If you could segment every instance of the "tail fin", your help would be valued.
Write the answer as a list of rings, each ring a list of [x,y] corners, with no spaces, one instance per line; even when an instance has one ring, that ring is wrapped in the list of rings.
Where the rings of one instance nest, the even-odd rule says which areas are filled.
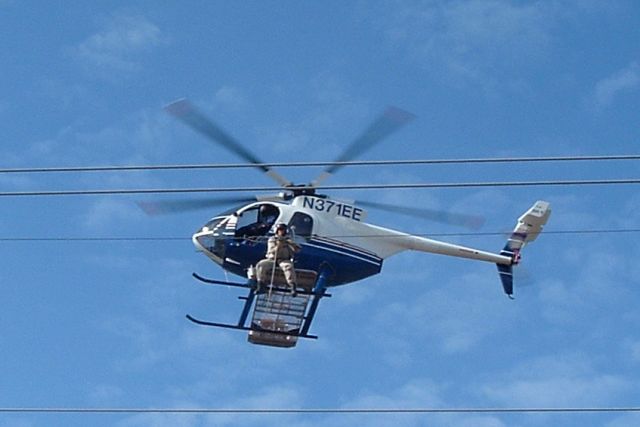
[[[499,275],[505,292],[511,299],[513,294],[513,266],[518,264],[520,260],[520,253],[526,244],[535,240],[541,232],[551,213],[550,203],[544,201],[537,201],[529,210],[519,217],[518,222],[507,242],[500,254],[511,258],[511,264],[497,264]]]

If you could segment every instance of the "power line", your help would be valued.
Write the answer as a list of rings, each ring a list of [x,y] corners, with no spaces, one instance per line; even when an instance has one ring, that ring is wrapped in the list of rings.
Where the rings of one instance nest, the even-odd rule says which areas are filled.
[[[403,160],[389,160],[326,162],[291,162],[253,163],[201,164],[133,165],[86,166],[74,167],[41,167],[19,168],[0,168],[0,173],[53,173],[76,172],[110,172],[133,171],[180,170],[209,169],[232,169],[261,167],[270,168],[276,167],[283,168],[337,166],[375,166],[408,165],[462,164],[512,163],[553,162],[616,161],[640,160],[640,155],[604,155],[602,156],[557,156],[535,157],[505,157],[483,158],[433,159]]]
[[[0,237],[0,241],[5,242],[97,242],[95,241],[104,242],[129,242],[136,241],[147,242],[170,241],[186,241],[192,238],[188,237],[138,237],[140,236],[120,237],[105,236],[103,237]]]
[[[11,408],[0,408],[0,413],[41,413],[54,414],[58,413],[73,414],[149,414],[153,413],[170,414],[433,414],[488,413],[498,414],[519,413],[629,413],[640,412],[640,407],[569,407],[547,408],[404,408],[293,408],[162,408],[78,408],[56,407],[37,407]]]
[[[313,187],[317,190],[367,190],[390,189],[423,189],[446,188],[512,187],[535,186],[574,186],[597,185],[619,185],[640,184],[640,178],[628,178],[626,179],[571,180],[522,181],[441,183],[377,184],[358,184],[325,186]],[[146,194],[212,193],[235,192],[267,192],[288,190],[293,191],[298,190],[302,191],[310,189],[304,186],[282,187],[275,187],[220,187],[198,188],[166,188],[144,189],[106,189],[84,190],[48,190],[0,192],[0,197],[66,196],[81,195],[123,195]]]
[[[56,237],[39,237],[25,236],[23,237],[0,237],[0,242],[94,242],[98,241],[103,242],[132,242],[136,241],[140,242],[177,241],[191,241],[191,237],[165,236],[154,236],[150,237],[136,236],[118,236],[66,237],[62,236]],[[540,234],[549,235],[573,235],[639,233],[640,228],[626,228],[622,229],[594,229],[572,230],[556,230],[544,231]],[[464,237],[487,236],[503,236],[510,233],[507,231],[496,231],[494,232],[466,232],[444,233],[417,233],[411,235],[425,237]],[[325,237],[338,238],[380,238],[391,239],[397,236],[379,235],[370,235],[366,236],[354,235],[332,235]],[[225,236],[225,238],[235,238],[231,236]],[[239,237],[236,239],[245,239]]]

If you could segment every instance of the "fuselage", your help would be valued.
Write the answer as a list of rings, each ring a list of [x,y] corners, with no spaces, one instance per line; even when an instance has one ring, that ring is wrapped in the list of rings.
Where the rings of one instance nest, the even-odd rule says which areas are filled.
[[[385,258],[405,250],[414,250],[480,260],[509,265],[512,261],[509,257],[415,236],[366,223],[366,212],[350,203],[334,200],[324,197],[301,195],[289,201],[263,201],[252,203],[215,217],[193,235],[193,242],[196,247],[225,270],[243,276],[265,256],[268,237],[274,234],[276,223],[287,223],[291,236],[302,248],[295,258],[295,267],[322,273],[327,279],[327,286],[337,286],[360,280],[379,273]]]
[[[353,242],[366,215],[363,210],[350,204],[312,196],[299,196],[288,202],[271,201],[253,203],[239,208],[232,212],[216,216],[192,237],[196,247],[225,270],[243,276],[265,256],[268,238],[274,234],[275,224],[284,223],[289,225],[290,235],[302,248],[295,258],[295,268],[326,272],[328,286],[335,286],[357,281],[381,272],[383,258],[375,251]]]

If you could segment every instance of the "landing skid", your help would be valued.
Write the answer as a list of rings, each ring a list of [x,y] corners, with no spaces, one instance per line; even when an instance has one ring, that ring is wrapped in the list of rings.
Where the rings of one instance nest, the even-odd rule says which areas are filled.
[[[206,278],[195,273],[191,275],[200,282],[210,285],[227,286],[242,288],[248,290],[248,294],[239,298],[245,301],[238,323],[234,324],[204,321],[190,315],[186,316],[189,321],[202,326],[223,328],[248,331],[248,341],[255,344],[279,347],[295,347],[298,338],[317,339],[318,337],[308,333],[312,321],[321,298],[332,296],[325,292],[324,275],[318,275],[315,271],[307,270],[299,270],[299,281],[302,277],[304,281],[299,288],[295,296],[290,293],[290,288],[281,280],[276,280],[271,284],[262,283],[259,290],[257,280],[249,280],[245,283],[223,281]],[[281,274],[271,277],[284,277],[278,267],[276,271]],[[251,311],[252,317],[248,319]]]
[[[198,280],[206,284],[214,284],[218,285],[231,286],[243,288],[250,288],[253,286],[251,285],[246,283],[242,283],[222,281],[205,278],[205,277],[201,276],[194,272],[192,276]]]
[[[230,282],[217,280],[206,278],[194,272],[192,276],[201,282],[207,284],[236,287],[248,289],[257,289],[257,282],[251,281],[247,283]],[[290,287],[282,287],[266,285],[262,285],[257,293],[262,293],[270,291],[285,292],[290,292]],[[296,294],[303,295],[317,295],[324,297],[330,298],[332,295],[323,290],[321,294],[319,294],[313,291],[309,291],[302,289],[298,289]]]
[[[318,336],[312,335],[302,335],[294,331],[283,332],[279,331],[264,330],[254,326],[253,328],[242,326],[227,324],[206,321],[200,320],[188,314],[187,313],[186,318],[192,322],[199,325],[213,327],[250,331],[269,332],[267,333],[286,336],[294,336],[300,338],[314,339],[318,339]]]

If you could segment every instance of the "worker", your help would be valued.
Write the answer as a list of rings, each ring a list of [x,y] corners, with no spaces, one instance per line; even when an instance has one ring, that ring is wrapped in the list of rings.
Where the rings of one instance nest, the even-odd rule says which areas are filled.
[[[285,223],[279,223],[276,228],[276,234],[269,238],[266,258],[276,263],[283,271],[287,283],[293,296],[297,295],[297,283],[296,275],[293,263],[293,259],[296,253],[301,249],[299,245],[294,242],[287,234],[288,228]]]

